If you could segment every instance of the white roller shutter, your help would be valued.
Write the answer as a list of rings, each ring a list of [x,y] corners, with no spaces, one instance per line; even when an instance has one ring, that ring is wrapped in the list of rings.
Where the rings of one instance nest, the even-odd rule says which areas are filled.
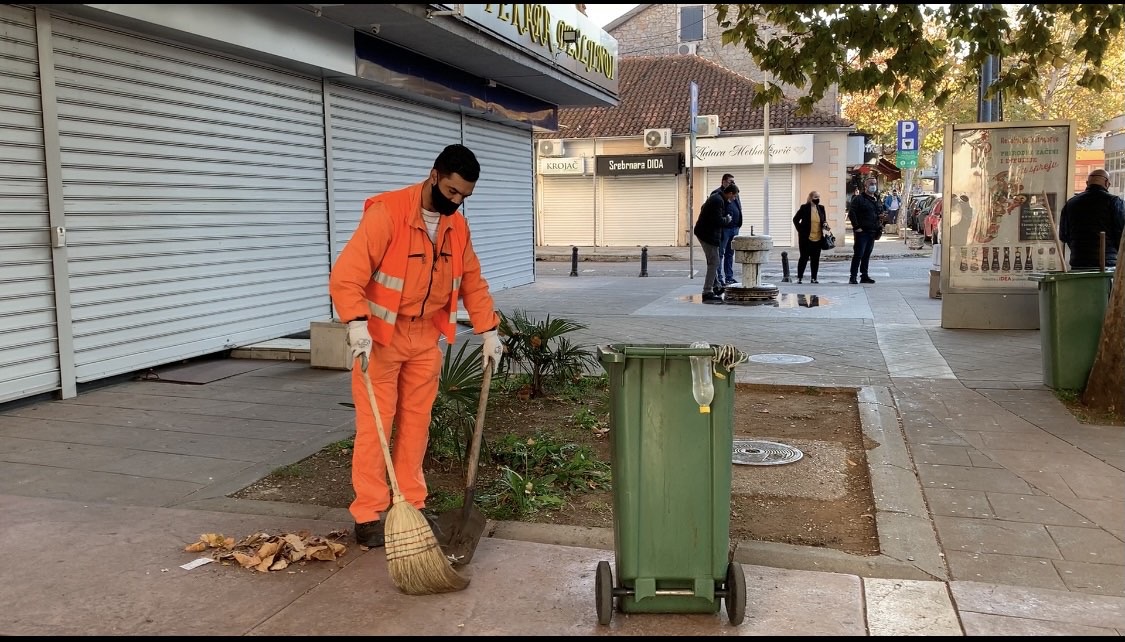
[[[594,246],[595,202],[594,178],[590,176],[542,176],[540,180],[541,187],[539,195],[540,209],[541,243],[546,246]]]
[[[603,177],[599,179],[598,196],[601,214],[601,233],[598,245],[607,246],[677,246],[678,187],[682,177],[669,175],[665,176],[635,176]]]
[[[463,209],[471,228],[473,245],[481,261],[483,273],[493,291],[534,282],[534,203],[532,142],[531,131],[467,117],[464,121],[464,144],[474,152],[481,165],[481,176]]]
[[[333,83],[330,89],[330,112],[331,117],[334,207],[336,224],[336,254],[342,249],[354,232],[362,214],[363,203],[368,197],[423,181],[427,178],[436,158],[447,145],[461,142],[460,115],[394,99],[381,95]]]
[[[721,185],[721,177],[726,173],[732,174],[740,190],[739,196],[741,201],[744,221],[740,233],[750,235],[752,226],[754,234],[765,234],[763,204],[764,180],[763,166],[758,166],[708,167],[706,173],[708,193]],[[769,185],[770,193],[770,214],[769,233],[775,246],[791,247],[796,244],[795,230],[792,220],[797,208],[794,192],[794,173],[792,165],[771,165]]]
[[[309,329],[309,322],[329,315],[327,283],[329,263],[322,92],[318,79],[150,37],[59,17],[55,21],[54,46],[70,264],[77,380],[86,381]]]
[[[60,380],[45,162],[36,37],[33,11],[0,4],[0,402],[60,388]]]

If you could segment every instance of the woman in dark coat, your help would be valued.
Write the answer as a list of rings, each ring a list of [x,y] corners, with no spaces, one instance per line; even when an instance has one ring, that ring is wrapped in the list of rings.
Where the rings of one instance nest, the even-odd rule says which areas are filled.
[[[799,257],[797,269],[798,283],[802,283],[805,268],[808,264],[811,269],[811,276],[810,283],[818,284],[817,278],[824,231],[827,227],[827,221],[824,207],[820,203],[820,197],[818,191],[811,191],[807,200],[797,211],[793,219],[798,234],[799,252]]]

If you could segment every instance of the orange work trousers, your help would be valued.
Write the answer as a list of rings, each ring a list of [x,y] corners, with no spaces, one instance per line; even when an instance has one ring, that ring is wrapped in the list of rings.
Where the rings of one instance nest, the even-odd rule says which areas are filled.
[[[438,342],[441,334],[431,319],[413,319],[406,317],[398,320],[388,346],[374,345],[368,370],[386,437],[391,444],[392,462],[397,481],[404,498],[418,509],[424,508],[427,491],[423,470],[423,460],[427,450],[432,407],[437,395],[442,358]],[[349,507],[356,524],[375,521],[392,505],[385,457],[358,362],[353,366],[352,392],[356,413],[356,432],[352,462],[352,482],[356,498]]]

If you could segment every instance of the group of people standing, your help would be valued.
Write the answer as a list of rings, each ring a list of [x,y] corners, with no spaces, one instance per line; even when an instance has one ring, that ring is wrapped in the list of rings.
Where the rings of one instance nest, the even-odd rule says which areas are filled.
[[[739,190],[732,174],[723,174],[721,185],[713,191],[702,207],[694,228],[695,235],[703,249],[707,267],[703,290],[703,302],[722,302],[725,286],[736,283],[733,267],[734,251],[730,242],[739,234],[743,219]],[[898,199],[896,190],[883,201],[878,198],[878,179],[870,176],[865,182],[863,190],[858,190],[848,202],[848,218],[852,225],[854,248],[850,269],[849,284],[872,284],[876,282],[868,274],[869,263],[875,241],[881,237],[883,226],[888,219],[887,201],[892,205],[897,213]],[[799,257],[797,267],[797,283],[803,283],[806,268],[810,269],[810,283],[817,284],[820,258],[825,239],[831,232],[819,192],[815,190],[808,194],[806,202],[799,207],[793,218],[798,237]]]

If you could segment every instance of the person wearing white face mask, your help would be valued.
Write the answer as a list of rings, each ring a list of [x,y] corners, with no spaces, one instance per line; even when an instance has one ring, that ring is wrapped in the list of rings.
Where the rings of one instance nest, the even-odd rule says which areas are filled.
[[[849,205],[848,216],[852,226],[854,240],[853,255],[850,268],[849,284],[875,284],[874,280],[869,277],[868,270],[870,257],[874,247],[874,242],[881,236],[882,224],[882,206],[878,197],[878,180],[874,177],[866,178],[864,192],[852,199]],[[860,278],[857,282],[857,273]]]

